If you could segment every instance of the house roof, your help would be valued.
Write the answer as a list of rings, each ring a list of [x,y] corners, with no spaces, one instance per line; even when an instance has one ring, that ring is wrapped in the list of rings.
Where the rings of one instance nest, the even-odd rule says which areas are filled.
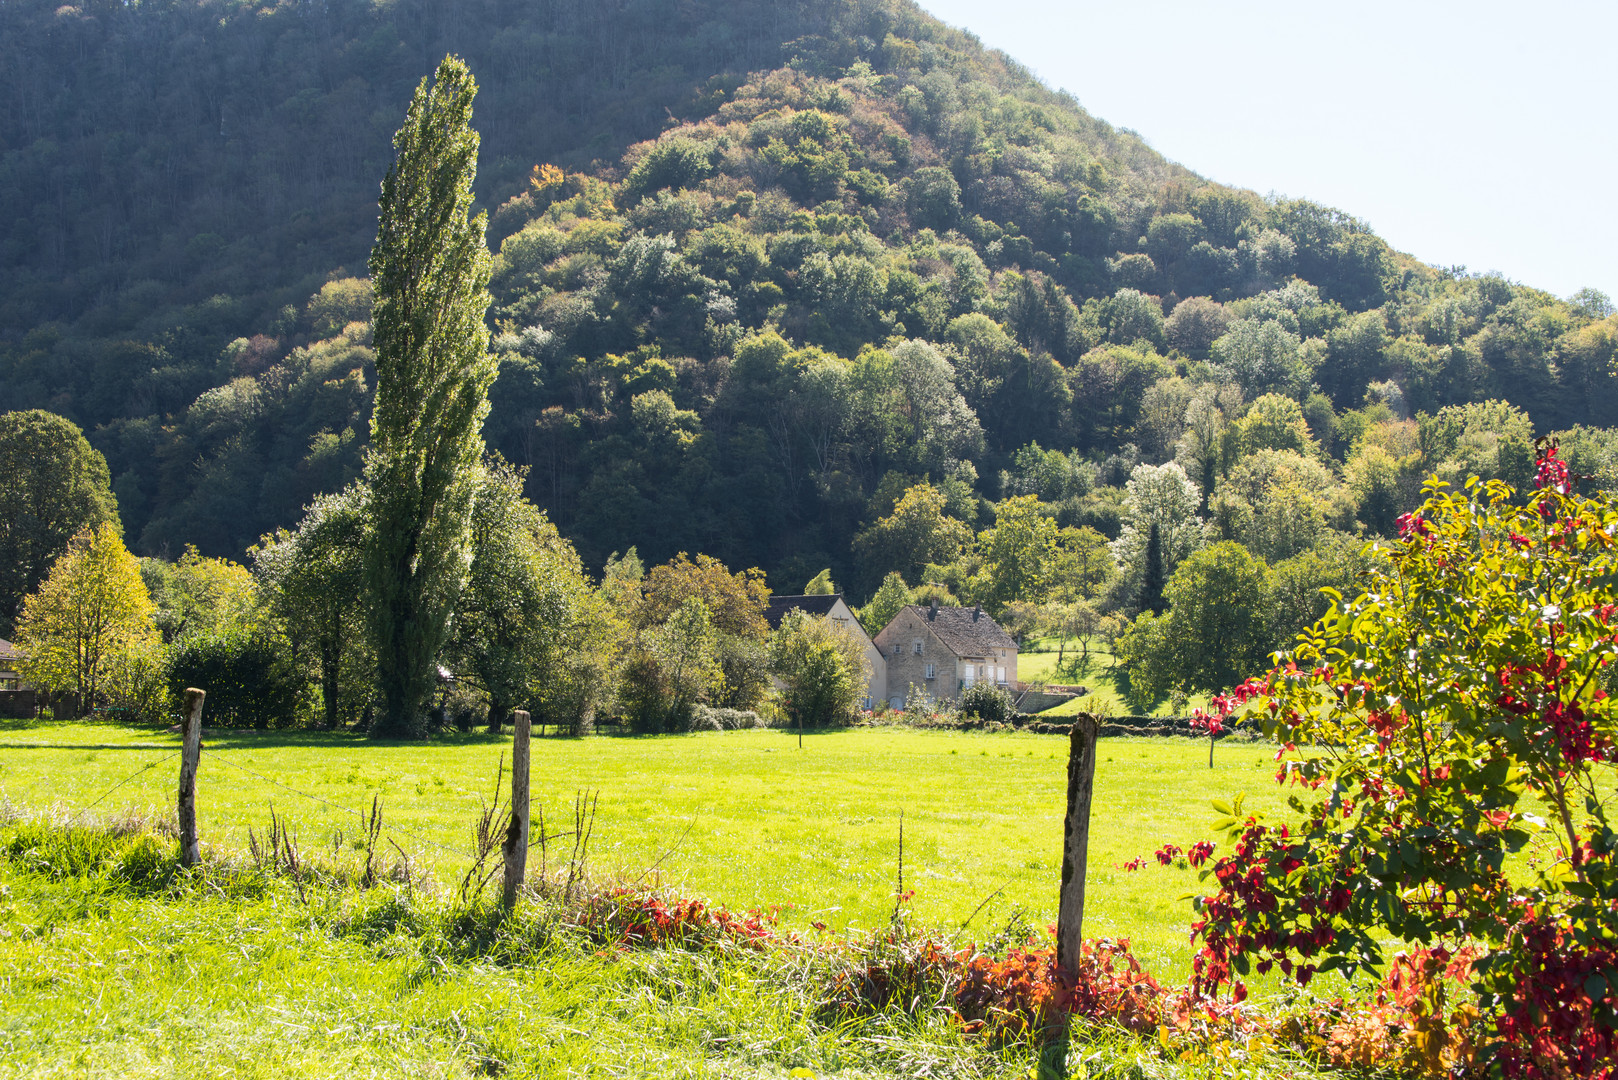
[[[795,608],[801,609],[811,615],[826,616],[843,596],[840,592],[832,594],[800,595],[775,595],[770,598],[764,615],[772,630],[778,629],[782,620],[789,611]]]
[[[935,611],[928,607],[909,605],[900,614],[912,614],[927,624],[930,630],[957,656],[983,656],[996,649],[1017,650],[1017,643],[986,613],[977,608],[939,606]]]
[[[8,661],[20,658],[20,650],[12,643],[4,639],[0,639],[0,661]]]

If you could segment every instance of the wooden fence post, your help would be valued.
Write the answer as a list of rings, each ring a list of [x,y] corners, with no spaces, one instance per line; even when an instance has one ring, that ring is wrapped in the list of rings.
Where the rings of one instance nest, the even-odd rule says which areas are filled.
[[[1070,973],[1075,970],[1081,950],[1089,824],[1091,810],[1098,724],[1093,716],[1081,713],[1075,716],[1071,731],[1061,885],[1058,920],[1057,947],[1057,965]]]
[[[529,789],[531,716],[527,710],[514,710],[514,730],[510,822],[503,846],[504,870],[502,902],[507,911],[514,907],[518,891],[524,880],[528,851],[530,820],[530,793]]]
[[[201,752],[202,718],[205,690],[188,687],[184,692],[183,743],[178,798],[178,817],[181,849],[180,858],[182,866],[194,866],[201,860],[196,815],[196,780]]]

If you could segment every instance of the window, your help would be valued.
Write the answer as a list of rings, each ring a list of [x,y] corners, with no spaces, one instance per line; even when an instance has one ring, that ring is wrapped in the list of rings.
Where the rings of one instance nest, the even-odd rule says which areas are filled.
[[[935,678],[935,664],[927,664],[925,667],[925,678],[931,680]]]
[[[920,638],[913,641],[913,653],[918,656],[923,654],[923,642]]]
[[[897,642],[892,645],[893,655],[897,656],[901,654],[902,650],[902,644]]]

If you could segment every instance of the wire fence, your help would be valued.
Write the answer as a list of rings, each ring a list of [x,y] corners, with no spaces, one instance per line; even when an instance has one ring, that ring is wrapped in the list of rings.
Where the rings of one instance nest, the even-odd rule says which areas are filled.
[[[80,809],[70,820],[74,822],[78,821],[83,815],[103,802],[114,793],[139,777],[157,766],[180,757],[180,752],[176,751],[153,760],[147,763],[110,787],[94,800]]]

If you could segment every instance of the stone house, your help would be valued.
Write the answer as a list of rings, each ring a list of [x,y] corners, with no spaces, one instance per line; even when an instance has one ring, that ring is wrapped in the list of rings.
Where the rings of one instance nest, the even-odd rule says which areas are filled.
[[[940,607],[936,603],[928,607],[907,605],[876,635],[875,642],[887,661],[887,699],[891,708],[903,708],[911,691],[934,700],[954,700],[968,687],[978,682],[988,682],[1008,690],[1017,686],[1017,643],[980,607]]]
[[[23,683],[17,668],[20,652],[11,642],[0,638],[0,716],[15,717],[34,716],[41,702],[41,697]]]
[[[798,608],[813,616],[818,616],[853,634],[862,642],[870,670],[870,678],[862,707],[868,709],[887,695],[886,660],[856,617],[841,593],[808,595],[778,595],[770,597],[765,615],[772,631],[778,629],[783,618],[791,609]]]

